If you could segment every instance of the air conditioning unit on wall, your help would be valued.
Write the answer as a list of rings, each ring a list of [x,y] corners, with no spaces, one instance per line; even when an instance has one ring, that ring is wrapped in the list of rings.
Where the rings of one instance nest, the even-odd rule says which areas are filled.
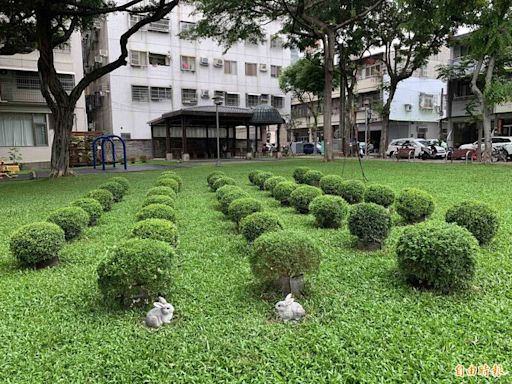
[[[209,99],[209,91],[208,89],[205,89],[201,90],[201,98],[207,99],[208,97]]]
[[[207,66],[209,65],[209,61],[207,57],[201,57],[200,60],[200,65],[203,66]]]
[[[260,64],[259,66],[260,72],[267,72],[268,68],[267,69],[267,64]]]
[[[404,104],[404,108],[406,112],[411,112],[412,110],[412,105],[410,104]]]
[[[219,68],[223,66],[223,59],[219,59],[217,58],[215,59],[214,59],[213,63],[214,67],[215,67]]]

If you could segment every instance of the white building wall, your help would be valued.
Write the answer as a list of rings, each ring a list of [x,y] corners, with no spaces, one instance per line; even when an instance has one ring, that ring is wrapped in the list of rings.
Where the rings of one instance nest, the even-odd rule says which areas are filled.
[[[0,113],[18,113],[51,114],[39,90],[28,91],[16,89],[14,82],[10,91],[12,99],[3,99],[0,105]],[[80,33],[75,32],[70,39],[70,51],[55,51],[54,56],[57,73],[66,74],[74,74],[75,84],[79,82],[83,75],[81,39]],[[37,72],[37,61],[39,57],[39,53],[35,51],[29,54],[18,54],[10,56],[0,56],[0,91],[7,86],[7,75],[11,71],[26,71]],[[49,126],[49,119],[47,119],[47,130],[48,144],[43,146],[31,146],[17,147],[22,157],[22,163],[45,162],[51,161],[51,147],[53,140],[53,131]],[[74,111],[76,116],[74,130],[79,131],[87,130],[86,125],[85,98],[82,94]],[[0,160],[8,161],[11,146],[0,146]]]
[[[213,105],[211,98],[216,90],[241,94],[239,107],[246,107],[245,97],[246,93],[265,94],[285,97],[284,106],[280,111],[283,116],[290,113],[290,98],[279,89],[278,79],[271,77],[271,65],[286,67],[290,64],[291,56],[289,49],[270,48],[270,35],[278,32],[280,25],[273,23],[266,26],[269,39],[264,45],[250,46],[240,42],[223,54],[225,48],[210,39],[191,41],[180,39],[177,35],[180,31],[180,21],[194,22],[197,16],[191,16],[192,6],[179,5],[170,15],[170,33],[162,33],[150,31],[138,32],[129,39],[128,49],[169,55],[171,59],[170,66],[160,66],[134,67],[129,64],[111,73],[110,94],[112,113],[112,129],[115,134],[130,133],[131,139],[151,139],[150,127],[147,122],[156,118],[167,112],[189,107],[182,105],[181,94],[182,88],[197,89],[198,105]],[[119,38],[129,27],[129,16],[125,14],[110,15],[107,22],[108,33],[109,61],[115,60],[120,55]],[[172,87],[172,100],[153,102],[132,102],[131,85],[166,87]],[[237,61],[237,75],[224,74],[224,67],[217,68],[212,65],[215,58]],[[196,72],[181,71],[181,55],[196,57]],[[245,62],[258,63],[257,77],[245,76]],[[199,65],[200,57],[208,57],[209,63],[208,67]],[[203,99],[200,94],[202,89],[209,90],[210,97]],[[267,72],[260,72],[259,64],[267,64]]]

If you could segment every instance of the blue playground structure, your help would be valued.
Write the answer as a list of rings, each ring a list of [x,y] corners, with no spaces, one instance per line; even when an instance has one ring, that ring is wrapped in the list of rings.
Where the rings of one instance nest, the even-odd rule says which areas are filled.
[[[112,160],[113,168],[116,168],[116,163],[115,144],[114,140],[117,138],[121,142],[123,146],[124,168],[126,171],[127,167],[127,159],[126,144],[124,140],[120,136],[114,135],[102,135],[104,136],[99,136],[94,139],[92,145],[92,153],[93,167],[95,170],[97,166],[96,161],[96,154],[97,142],[101,140],[101,154],[102,170],[104,171],[106,170],[105,149],[105,142],[110,142],[112,149]]]

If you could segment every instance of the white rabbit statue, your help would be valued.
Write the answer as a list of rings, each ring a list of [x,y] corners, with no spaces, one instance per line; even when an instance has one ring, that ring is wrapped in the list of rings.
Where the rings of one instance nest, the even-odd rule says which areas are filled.
[[[153,328],[158,328],[165,324],[170,323],[172,319],[174,311],[174,307],[169,303],[167,303],[166,299],[162,297],[158,297],[158,302],[154,302],[154,308],[149,311],[146,316],[145,321],[146,326]]]
[[[295,300],[290,292],[286,297],[284,301],[279,301],[275,306],[276,310],[278,311],[279,315],[284,322],[293,321],[298,321],[302,319],[305,315],[305,311],[303,307],[299,303],[295,302]]]

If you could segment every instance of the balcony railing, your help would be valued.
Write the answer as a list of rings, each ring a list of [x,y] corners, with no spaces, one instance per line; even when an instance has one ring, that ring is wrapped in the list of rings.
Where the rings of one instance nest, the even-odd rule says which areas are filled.
[[[3,79],[0,83],[0,101],[5,102],[30,103],[45,104],[46,102],[39,89],[23,89],[17,88],[16,83],[14,78]]]

